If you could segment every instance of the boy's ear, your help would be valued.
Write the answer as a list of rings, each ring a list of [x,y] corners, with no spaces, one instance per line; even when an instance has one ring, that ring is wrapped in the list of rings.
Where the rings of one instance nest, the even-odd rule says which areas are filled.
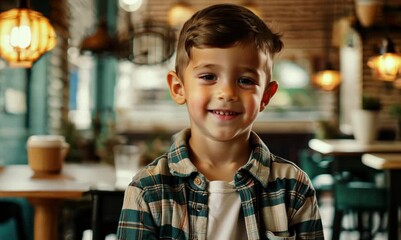
[[[186,102],[184,86],[181,80],[176,73],[177,72],[171,71],[169,71],[167,75],[167,82],[169,87],[170,93],[171,96],[176,103],[180,105],[184,104]]]
[[[278,87],[278,83],[275,81],[273,81],[269,83],[264,92],[262,100],[260,106],[260,112],[264,110],[268,104],[270,100],[274,95],[277,91]]]

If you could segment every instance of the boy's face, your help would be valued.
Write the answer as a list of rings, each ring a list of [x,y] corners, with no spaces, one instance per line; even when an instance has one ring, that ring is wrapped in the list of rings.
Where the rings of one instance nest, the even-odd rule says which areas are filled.
[[[247,45],[237,45],[227,48],[193,48],[191,52],[191,58],[188,65],[183,73],[183,79],[179,79],[177,75],[173,72],[169,72],[168,79],[171,93],[175,101],[180,104],[186,103],[189,113],[191,125],[191,131],[194,133],[199,133],[217,140],[226,141],[233,139],[244,134],[248,135],[254,121],[261,110],[262,112],[277,89],[276,81],[268,83],[268,79],[266,71],[268,65],[269,57],[251,44]]]

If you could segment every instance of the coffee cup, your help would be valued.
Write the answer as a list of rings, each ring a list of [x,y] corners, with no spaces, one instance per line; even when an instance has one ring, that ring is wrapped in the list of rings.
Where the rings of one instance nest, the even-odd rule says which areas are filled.
[[[46,173],[55,174],[60,173],[63,165],[64,159],[69,149],[69,144],[65,142],[64,136],[54,135],[33,135],[29,137],[27,144],[28,154],[28,163],[32,170],[36,173]]]

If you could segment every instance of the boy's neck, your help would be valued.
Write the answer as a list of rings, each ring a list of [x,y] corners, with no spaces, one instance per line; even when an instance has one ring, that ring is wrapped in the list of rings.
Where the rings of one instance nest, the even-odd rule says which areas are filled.
[[[189,140],[190,152],[190,159],[200,172],[210,181],[217,180],[232,181],[236,171],[248,161],[251,150],[249,144],[249,136],[247,137],[239,138],[234,141],[226,142],[213,141],[213,140],[202,137],[192,135]]]

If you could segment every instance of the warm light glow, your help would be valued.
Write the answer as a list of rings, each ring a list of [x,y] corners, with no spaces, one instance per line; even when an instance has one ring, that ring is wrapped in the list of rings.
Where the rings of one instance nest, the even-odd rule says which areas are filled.
[[[56,44],[56,35],[54,29],[50,24],[47,18],[38,12],[25,8],[13,9],[0,14],[0,57],[6,60],[10,66],[25,67],[31,67],[32,63],[38,59],[43,53],[52,49]]]
[[[261,17],[261,14],[259,10],[257,5],[252,2],[247,2],[249,3],[244,4],[244,8],[245,7],[251,11],[256,15],[259,17]]]
[[[16,26],[11,29],[10,39],[9,41],[11,46],[17,48],[26,48],[30,45],[31,41],[31,32],[29,26]]]
[[[368,65],[373,71],[374,76],[380,80],[387,81],[394,81],[397,77],[401,68],[401,57],[399,54],[391,53],[385,53],[385,54],[378,56],[373,57],[369,59],[368,64]]]
[[[397,89],[401,89],[401,77],[400,77],[396,79],[395,79],[393,83],[393,86]]]
[[[128,12],[133,12],[137,10],[142,6],[143,2],[143,0],[119,0],[119,4],[121,8]]]
[[[315,84],[320,88],[326,91],[331,91],[337,88],[341,81],[339,72],[334,70],[324,70],[319,72],[318,72],[314,75],[313,80],[314,84]]]
[[[168,13],[168,21],[169,25],[178,29],[193,15],[195,11],[194,10],[189,4],[182,2],[180,2],[171,7],[171,8]]]

